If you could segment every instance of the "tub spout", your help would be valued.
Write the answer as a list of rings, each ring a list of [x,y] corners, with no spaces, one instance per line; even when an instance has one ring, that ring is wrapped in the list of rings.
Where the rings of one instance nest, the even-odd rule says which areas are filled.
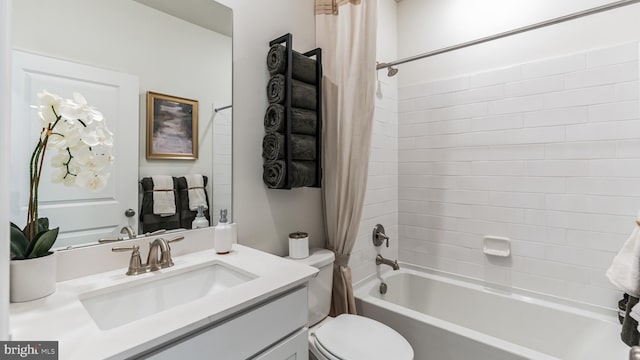
[[[378,254],[375,259],[376,265],[379,265],[384,264],[389,266],[392,267],[393,270],[399,270],[399,268],[400,268],[398,263],[397,260],[393,261],[384,258],[380,255]]]

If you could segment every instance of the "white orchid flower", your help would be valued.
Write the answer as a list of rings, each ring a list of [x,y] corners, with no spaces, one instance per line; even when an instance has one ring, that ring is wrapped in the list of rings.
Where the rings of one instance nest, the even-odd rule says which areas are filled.
[[[42,128],[48,128],[50,124],[54,124],[58,117],[56,116],[60,114],[60,107],[63,102],[62,98],[56,95],[43,90],[43,91],[37,94],[39,106],[37,107],[40,111],[38,112],[38,116],[41,122]]]
[[[61,114],[64,118],[73,123],[77,120],[82,121],[85,126],[92,124],[95,121],[100,123],[103,119],[103,114],[96,109],[88,105],[87,100],[80,94],[74,91],[73,95],[75,101],[68,99],[61,104],[60,109]]]
[[[93,191],[98,191],[102,189],[106,184],[109,175],[99,175],[87,170],[82,170],[78,175],[76,179],[77,185],[81,187],[87,188]]]
[[[81,139],[80,131],[79,127],[74,124],[67,121],[60,121],[55,127],[52,132],[49,136],[49,145],[57,149],[64,149],[76,146]]]

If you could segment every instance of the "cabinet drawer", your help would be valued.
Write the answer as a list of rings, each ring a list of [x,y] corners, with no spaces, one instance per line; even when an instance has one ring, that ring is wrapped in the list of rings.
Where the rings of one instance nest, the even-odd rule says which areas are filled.
[[[246,359],[264,350],[307,324],[307,288],[304,287],[257,307],[249,309],[243,313],[171,344],[148,357],[150,359],[165,359],[169,360],[180,359],[223,359],[227,360],[240,359]]]
[[[305,327],[289,337],[252,359],[255,360],[308,360],[309,356],[308,351],[308,329]]]

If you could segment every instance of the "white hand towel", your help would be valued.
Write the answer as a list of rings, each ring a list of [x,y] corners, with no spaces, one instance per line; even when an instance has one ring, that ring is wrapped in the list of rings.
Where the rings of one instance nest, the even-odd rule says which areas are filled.
[[[611,283],[624,292],[635,297],[640,297],[640,225],[635,227],[632,233],[623,246],[619,253],[614,257],[613,262],[607,271],[606,274]]]
[[[189,206],[190,211],[196,211],[199,205],[203,206],[204,211],[208,209],[205,192],[204,185],[204,180],[202,175],[198,174],[191,174],[185,176],[188,190]]]
[[[152,176],[153,186],[153,213],[165,217],[174,215],[176,212],[174,188],[173,179],[171,176]]]

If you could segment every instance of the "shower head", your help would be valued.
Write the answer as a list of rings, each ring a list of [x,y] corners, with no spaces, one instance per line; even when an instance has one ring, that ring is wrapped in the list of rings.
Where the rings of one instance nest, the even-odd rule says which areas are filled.
[[[396,68],[394,68],[391,66],[388,67],[388,72],[387,76],[390,77],[391,77],[395,76],[398,72],[399,70]]]

